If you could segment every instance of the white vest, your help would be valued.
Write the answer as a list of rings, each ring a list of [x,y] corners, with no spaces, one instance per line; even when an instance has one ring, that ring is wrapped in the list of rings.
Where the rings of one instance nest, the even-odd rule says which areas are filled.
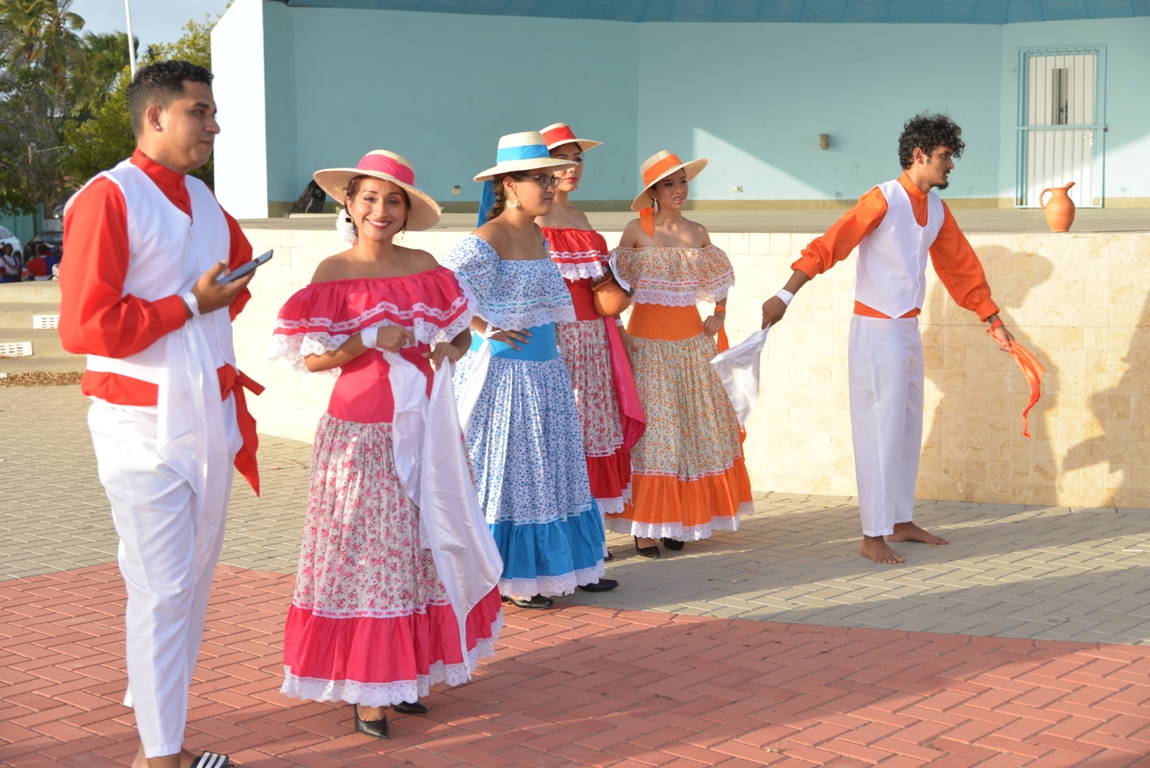
[[[897,179],[878,185],[887,202],[888,210],[883,220],[874,231],[860,242],[854,291],[855,300],[892,318],[897,318],[914,309],[921,309],[925,296],[925,271],[929,250],[941,228],[944,216],[942,201],[933,191],[928,193],[927,226],[920,226],[915,217],[909,194]]]
[[[229,310],[220,309],[190,320],[136,354],[120,359],[88,355],[88,369],[124,375],[158,385],[156,451],[162,461],[190,483],[195,495],[193,555],[197,577],[204,572],[212,560],[227,505],[226,483],[219,480],[231,471],[234,455],[241,445],[233,395],[222,404],[217,369],[225,363],[235,365]],[[126,202],[129,258],[122,294],[152,301],[188,292],[202,273],[230,255],[230,233],[222,210],[208,187],[196,178],[186,178],[193,216],[181,212],[143,171],[126,160],[102,175],[119,186]]]
[[[191,219],[171,202],[143,170],[126,160],[114,168],[96,176],[108,178],[120,188],[126,203],[129,250],[129,262],[122,293],[151,301],[188,292],[199,277],[216,262],[228,260],[230,250],[230,233],[221,207],[208,187],[199,179],[189,176],[185,180],[192,207]],[[162,339],[136,354],[118,359],[88,354],[88,370],[120,374],[155,384],[160,382],[160,369],[168,364]],[[227,310],[219,310],[198,319],[213,357],[211,364],[216,369],[225,364],[235,365],[230,318]]]

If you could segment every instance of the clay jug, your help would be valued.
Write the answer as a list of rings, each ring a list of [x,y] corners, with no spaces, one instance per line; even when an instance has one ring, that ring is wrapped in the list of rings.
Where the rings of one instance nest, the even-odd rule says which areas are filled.
[[[1052,232],[1068,232],[1073,222],[1075,214],[1075,205],[1068,195],[1068,191],[1076,182],[1071,182],[1063,187],[1044,189],[1040,195],[1039,200],[1045,214],[1046,220]],[[1042,198],[1048,191],[1052,195],[1046,203],[1042,203]]]

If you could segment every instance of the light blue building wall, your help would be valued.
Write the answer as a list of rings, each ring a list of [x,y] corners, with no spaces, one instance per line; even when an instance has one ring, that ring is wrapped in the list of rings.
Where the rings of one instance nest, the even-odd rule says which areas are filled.
[[[897,138],[906,119],[922,110],[947,111],[962,127],[968,149],[947,193],[948,198],[995,198],[999,160],[999,103],[997,98],[1001,52],[1001,26],[976,25],[858,24],[721,24],[652,23],[638,25],[641,39],[639,153],[643,158],[663,147],[711,160],[707,170],[693,186],[692,197],[714,200],[853,200],[876,183],[898,176]],[[819,149],[819,134],[830,134],[830,149]]]
[[[589,153],[581,200],[628,201],[638,192],[638,164],[660,148],[712,161],[692,189],[695,200],[754,205],[769,201],[840,204],[898,173],[896,142],[903,120],[922,110],[945,110],[963,127],[967,148],[946,197],[983,205],[1012,204],[1015,178],[1019,47],[1096,44],[1107,46],[1106,198],[1150,201],[1150,103],[1143,84],[1150,67],[1150,17],[1010,24],[953,24],[630,22],[287,6],[270,0],[236,0],[213,33],[213,57],[224,130],[217,143],[217,194],[239,216],[273,215],[298,196],[315,169],[350,164],[373,147],[395,150],[414,162],[418,184],[443,204],[475,202],[480,190],[470,177],[494,162],[496,140],[503,133],[533,129],[561,120],[606,145]],[[819,150],[818,135],[830,134],[830,150]]]

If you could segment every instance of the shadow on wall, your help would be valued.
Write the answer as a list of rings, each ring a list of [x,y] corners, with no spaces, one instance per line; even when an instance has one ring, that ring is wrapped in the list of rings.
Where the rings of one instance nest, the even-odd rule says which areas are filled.
[[[1048,355],[1038,348],[1027,328],[1015,323],[1012,311],[1021,308],[1029,294],[1053,276],[1053,263],[1037,254],[1015,252],[1001,247],[986,247],[978,252],[985,265],[1003,265],[1009,259],[1016,263],[999,270],[1013,279],[990,280],[992,294],[1007,327],[1019,343],[1034,354],[1046,369],[1041,398],[1028,416],[1032,438],[1021,438],[1020,415],[1029,398],[1029,389],[1016,365],[979,329],[977,339],[971,339],[970,313],[953,302],[941,283],[936,283],[927,301],[942,310],[941,317],[935,315],[922,333],[927,375],[941,395],[931,414],[929,395],[924,419],[930,419],[929,432],[922,449],[919,496],[949,500],[1000,503],[1057,504],[1058,462],[1046,419],[1047,411],[1054,406],[1059,388],[1059,375]],[[1026,268],[1013,268],[1023,262]]]
[[[1100,433],[1071,447],[1062,461],[1063,473],[1106,463],[1110,474],[1122,472],[1121,480],[1105,488],[1105,505],[1110,506],[1130,506],[1131,499],[1144,499],[1150,491],[1150,398],[1145,397],[1145,386],[1140,386],[1150,359],[1150,295],[1148,295],[1137,324],[1133,330],[1130,347],[1122,359],[1125,369],[1120,380],[1111,388],[1089,395],[1089,407],[1095,421],[1102,427]]]

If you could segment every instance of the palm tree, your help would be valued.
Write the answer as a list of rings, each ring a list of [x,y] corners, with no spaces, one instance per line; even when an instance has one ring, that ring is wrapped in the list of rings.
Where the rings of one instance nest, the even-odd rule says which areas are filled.
[[[12,31],[12,44],[4,53],[9,67],[18,69],[39,68],[45,71],[58,96],[62,96],[66,87],[69,69],[81,47],[79,32],[84,26],[84,19],[70,10],[73,0],[0,0],[0,24]]]

